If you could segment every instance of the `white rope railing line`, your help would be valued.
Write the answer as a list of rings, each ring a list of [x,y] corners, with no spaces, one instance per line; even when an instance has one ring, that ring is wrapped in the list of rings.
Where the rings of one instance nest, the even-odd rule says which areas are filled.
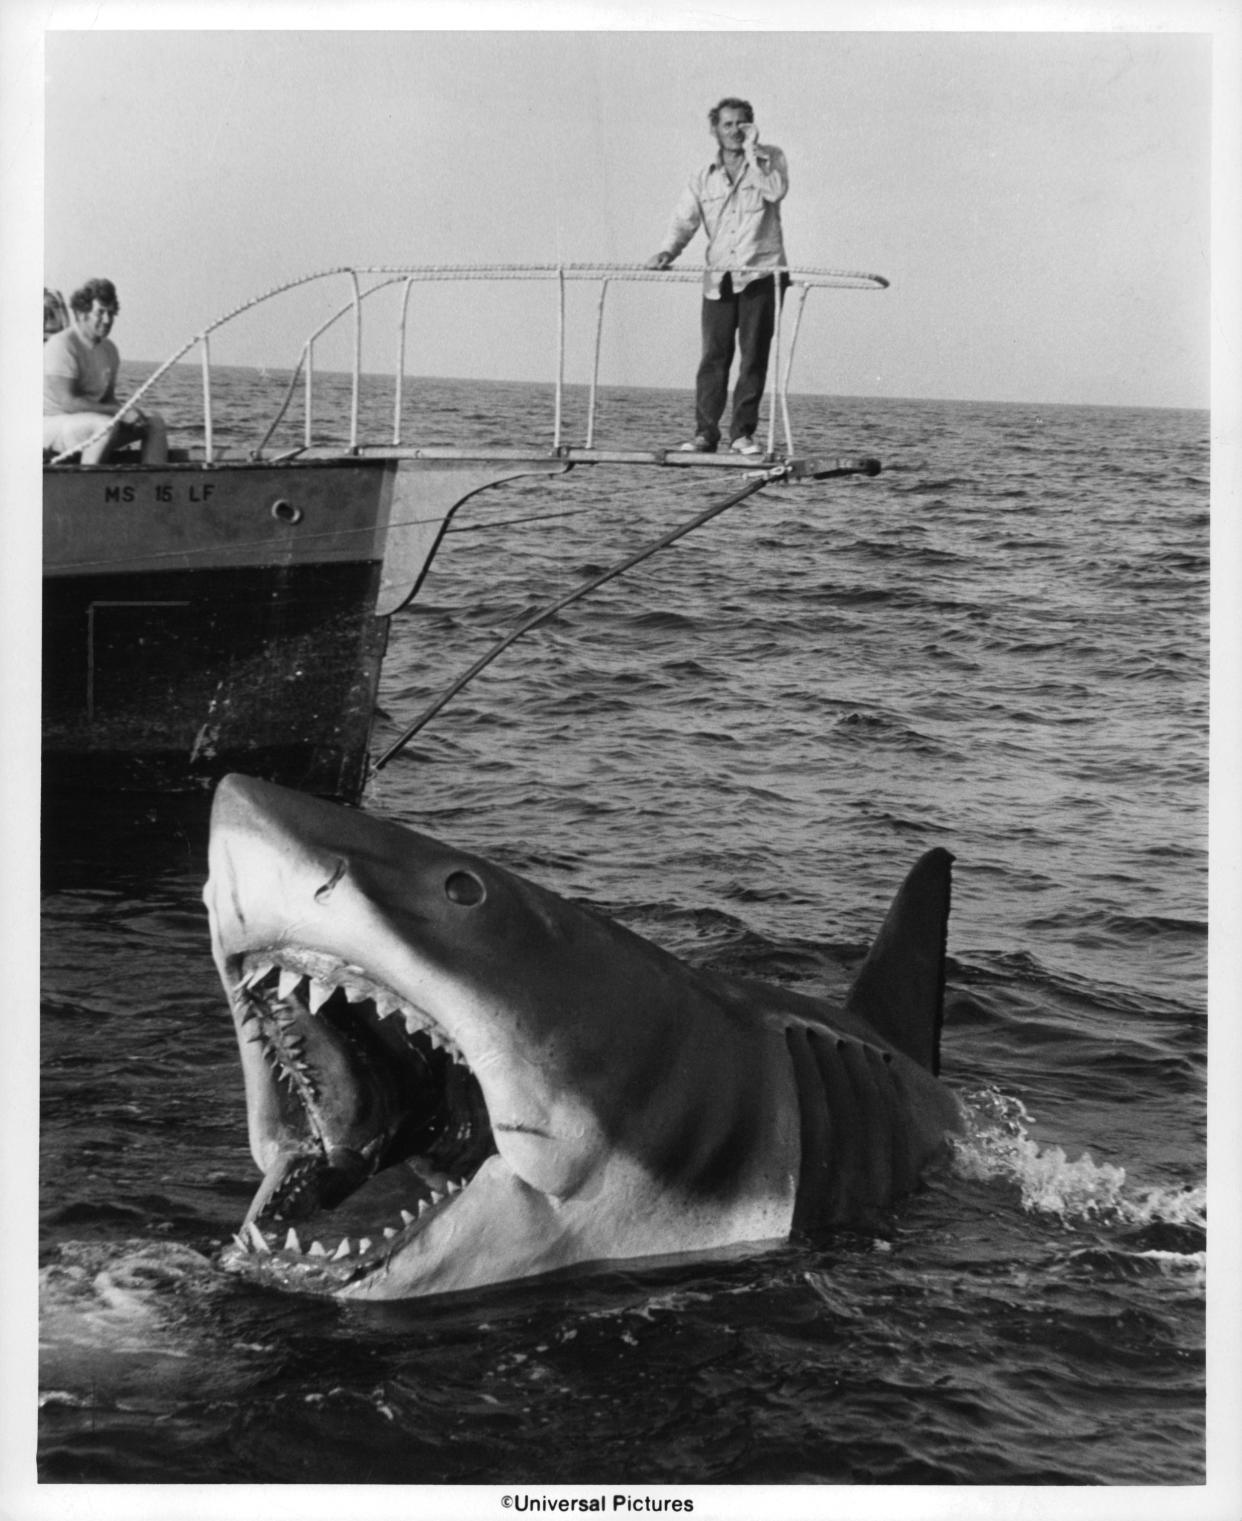
[[[368,291],[367,295],[397,280],[554,278],[561,276],[578,279],[631,275],[643,281],[681,283],[702,280],[705,269],[648,269],[645,264],[615,264],[602,261],[558,264],[486,264],[470,263],[419,265],[336,266],[287,280],[240,304],[205,326],[172,355],[146,383],[148,384],[207,335],[251,309],[301,286],[339,275],[379,275],[391,277]],[[876,273],[785,265],[772,267],[766,272],[788,274],[793,282],[820,285],[832,280],[865,282],[863,288],[887,289],[890,281]]]
[[[310,447],[310,411],[314,340],[350,310],[355,314],[353,384],[349,447],[356,452],[361,366],[361,305],[368,297],[401,281],[405,281],[400,344],[402,359],[397,368],[398,408],[403,373],[405,306],[412,283],[443,281],[485,281],[558,280],[559,286],[556,444],[559,448],[564,341],[564,289],[566,281],[604,281],[620,279],[641,283],[700,283],[706,268],[650,268],[645,264],[594,262],[536,263],[336,266],[286,280],[230,309],[198,331],[161,363],[88,440],[54,456],[50,463],[59,464],[95,445],[189,350],[201,345],[204,391],[203,405],[207,460],[212,460],[212,424],[209,349],[209,336],[249,311],[287,293],[316,282],[344,276],[353,284],[352,298],[320,326],[305,343],[299,365],[306,362],[306,447]],[[788,285],[799,287],[802,300],[809,288],[881,290],[890,286],[885,276],[861,271],[782,265],[766,267],[761,273],[788,276]],[[777,392],[787,389],[793,348],[792,342],[781,382],[779,332],[777,336]],[[592,378],[589,429],[593,438],[596,380]],[[358,277],[381,277],[376,284],[363,291]],[[601,297],[595,359],[597,372],[603,303]],[[394,415],[394,440],[399,434],[399,413]],[[787,415],[784,428],[789,443],[789,428]]]
[[[417,280],[456,279],[525,279],[562,277],[572,279],[630,276],[643,281],[684,283],[702,280],[706,267],[652,269],[643,264],[612,263],[600,261],[556,264],[481,264],[468,263],[416,266],[369,266],[357,268],[360,274],[399,274]],[[862,282],[864,288],[887,289],[890,283],[885,277],[869,272],[788,265],[773,265],[762,268],[762,274],[784,273],[790,276],[791,281],[822,285],[832,281]],[[739,267],[736,272],[755,273],[753,267]],[[729,272],[722,266],[718,272]]]

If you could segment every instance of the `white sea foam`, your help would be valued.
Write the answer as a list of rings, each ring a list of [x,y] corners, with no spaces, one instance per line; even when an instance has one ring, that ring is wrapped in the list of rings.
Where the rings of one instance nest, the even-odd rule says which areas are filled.
[[[1087,1151],[1073,1161],[1060,1146],[1041,1146],[1029,1132],[1034,1120],[1020,1100],[990,1088],[964,1096],[968,1130],[954,1142],[954,1166],[959,1175],[968,1179],[1005,1181],[1019,1187],[1023,1208],[1030,1212],[1055,1215],[1068,1224],[1076,1220],[1101,1219],[1136,1227],[1160,1223],[1206,1228],[1206,1184],[1177,1188],[1128,1189],[1125,1168],[1095,1161]]]

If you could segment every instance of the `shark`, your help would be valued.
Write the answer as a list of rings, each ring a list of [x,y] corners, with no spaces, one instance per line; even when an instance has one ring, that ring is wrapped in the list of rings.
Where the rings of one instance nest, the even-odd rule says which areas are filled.
[[[349,1301],[407,1300],[574,1273],[751,1251],[872,1219],[912,1191],[964,1122],[959,1102],[938,1074],[953,856],[935,847],[913,864],[843,1002],[694,967],[590,907],[402,824],[245,776],[221,780],[212,802],[206,899],[215,963],[235,1020],[244,1082],[250,1152],[262,1179],[221,1265],[260,1284]]]

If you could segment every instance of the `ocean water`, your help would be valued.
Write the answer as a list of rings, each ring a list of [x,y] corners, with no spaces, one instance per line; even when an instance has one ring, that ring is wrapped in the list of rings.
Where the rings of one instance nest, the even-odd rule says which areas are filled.
[[[373,783],[365,806],[477,851],[602,909],[693,962],[810,991],[845,988],[906,869],[933,844],[957,857],[942,1071],[972,1119],[948,1166],[872,1229],[729,1261],[365,1311],[261,1291],[221,1274],[212,1258],[239,1223],[255,1184],[232,1024],[208,953],[203,811],[129,805],[47,825],[44,849],[39,1473],[45,1483],[501,1485],[536,1494],[553,1485],[779,1485],[1198,1486],[1205,1478],[1208,416],[1196,412],[813,397],[792,408],[799,451],[880,457],[879,478],[766,489],[517,643],[446,708]],[[395,620],[381,697],[379,747],[520,618],[735,489],[735,475],[597,467],[493,489],[464,506],[416,604]],[[411,387],[406,438],[445,443],[551,438],[547,387],[450,381]],[[675,442],[689,431],[687,394],[609,390],[598,419],[600,445]],[[281,395],[279,378],[234,369],[218,404],[217,437],[255,443]],[[187,429],[194,372],[172,371],[151,400]],[[320,393],[343,437],[345,387],[321,376]],[[378,383],[367,391],[367,414],[384,431],[390,401]],[[566,409],[570,441],[583,413],[578,391]]]

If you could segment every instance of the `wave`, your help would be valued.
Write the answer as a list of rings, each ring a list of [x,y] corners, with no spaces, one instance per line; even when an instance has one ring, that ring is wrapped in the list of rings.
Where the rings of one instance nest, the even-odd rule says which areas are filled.
[[[1065,911],[1026,920],[1026,930],[1045,929],[1063,929],[1077,936],[1093,932],[1125,940],[1151,940],[1174,936],[1206,941],[1209,928],[1205,920],[1154,914],[1132,915],[1097,910],[1088,912]]]
[[[936,740],[886,715],[851,711],[837,720],[833,727],[843,737],[860,742],[907,748],[922,753],[941,753],[943,748]]]
[[[1207,1254],[1205,1250],[1174,1251],[1163,1249],[1129,1250],[1105,1247],[1077,1248],[1067,1254],[1064,1263],[1067,1272],[1097,1278],[1102,1276],[1125,1279],[1163,1279],[1172,1281],[1178,1288],[1198,1298],[1206,1290]]]
[[[697,630],[700,626],[700,620],[693,616],[664,609],[638,614],[630,619],[631,626],[636,629],[659,630]]]
[[[969,478],[952,476],[927,480],[920,480],[907,484],[891,484],[891,477],[898,474],[898,470],[890,468],[890,489],[900,495],[922,495],[941,494],[957,490],[972,490],[977,486],[977,482]]]

